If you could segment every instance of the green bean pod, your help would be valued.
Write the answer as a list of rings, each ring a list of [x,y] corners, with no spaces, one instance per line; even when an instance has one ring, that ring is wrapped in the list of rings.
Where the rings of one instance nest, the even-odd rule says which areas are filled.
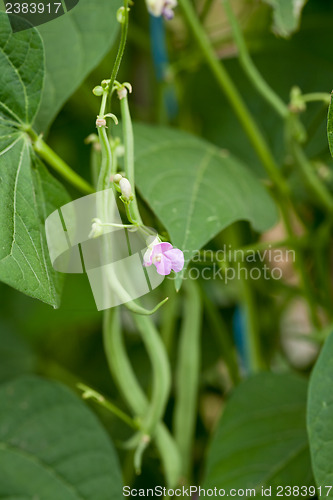
[[[108,365],[115,382],[129,407],[134,414],[140,417],[144,415],[148,408],[149,404],[147,398],[138,382],[129,360],[127,354],[122,336],[119,312],[119,308],[113,308],[104,313],[103,333],[104,349],[106,354]],[[154,439],[163,464],[168,487],[172,488],[179,484],[181,463],[179,451],[175,442],[165,424],[160,421],[157,425]]]
[[[157,423],[162,419],[168,399],[171,383],[171,376],[170,367],[167,354],[162,340],[152,320],[145,316],[133,314],[132,317],[140,333],[150,359],[153,371],[152,384],[152,395],[148,410],[142,423],[143,431],[150,436],[154,433]]]
[[[200,338],[202,314],[201,298],[199,288],[195,281],[187,279],[184,283],[185,296],[184,307],[184,317],[181,328],[179,343],[176,373],[175,401],[175,406],[173,423],[176,442],[180,450],[182,461],[182,474],[189,483],[189,477],[195,430],[198,399],[198,389],[200,365]]]

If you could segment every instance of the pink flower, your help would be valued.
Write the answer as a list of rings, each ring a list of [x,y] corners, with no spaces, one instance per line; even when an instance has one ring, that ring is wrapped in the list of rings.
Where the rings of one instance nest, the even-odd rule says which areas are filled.
[[[182,270],[184,266],[184,255],[182,251],[173,247],[170,243],[166,242],[161,242],[155,243],[153,242],[148,248],[144,256],[144,266],[147,267],[153,264],[156,266],[157,272],[161,275],[169,275],[171,272],[171,270],[178,272]]]

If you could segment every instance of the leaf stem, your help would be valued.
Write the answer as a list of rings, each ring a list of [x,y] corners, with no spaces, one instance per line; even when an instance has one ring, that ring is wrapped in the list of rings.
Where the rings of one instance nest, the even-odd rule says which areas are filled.
[[[129,426],[134,429],[138,429],[139,427],[138,423],[121,410],[115,405],[108,400],[101,394],[90,387],[82,383],[78,383],[77,388],[83,392],[82,397],[84,399],[92,399],[101,406],[105,408],[116,416],[124,422]]]
[[[254,86],[262,96],[274,109],[283,119],[289,114],[289,108],[267,83],[262,76],[254,64],[248,50],[241,30],[236,17],[233,11],[229,0],[222,0],[222,2],[229,20],[232,30],[234,39],[238,49],[240,62],[245,72]]]
[[[317,176],[311,163],[305,154],[301,146],[295,141],[293,141],[292,148],[294,157],[309,188],[320,204],[320,205],[330,213],[333,213],[333,198],[331,194],[324,184],[320,180]]]
[[[92,186],[75,172],[43,141],[42,137],[37,135],[33,130],[30,129],[25,132],[31,137],[32,144],[34,151],[65,179],[72,185],[80,191],[85,194],[90,194],[94,192],[94,190]]]
[[[281,174],[279,168],[274,159],[261,132],[230,77],[221,61],[219,61],[202,26],[201,25],[189,0],[180,0],[179,2],[188,23],[205,57],[206,61],[214,75],[219,85],[227,97],[245,131],[247,134],[258,156],[262,162],[268,174],[273,182],[282,194],[286,195],[289,191],[289,186]]]
[[[331,100],[331,94],[323,92],[313,92],[315,93],[302,94],[301,98],[303,102],[310,102],[321,101],[329,105]]]

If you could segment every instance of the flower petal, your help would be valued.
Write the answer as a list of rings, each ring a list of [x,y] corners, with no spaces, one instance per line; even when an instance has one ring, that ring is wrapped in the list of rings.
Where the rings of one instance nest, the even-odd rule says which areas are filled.
[[[179,249],[174,248],[165,252],[164,251],[164,256],[168,258],[171,262],[172,266],[172,269],[176,272],[178,272],[182,270],[184,266],[184,256],[183,252]]]
[[[166,276],[164,275],[166,275],[170,274],[172,266],[172,264],[170,260],[166,257],[163,255],[161,255],[161,260],[154,263],[156,267],[158,274]]]
[[[174,247],[168,242],[163,242],[153,245],[153,253],[154,255],[162,253],[164,253],[168,250],[170,250]]]
[[[148,247],[143,257],[143,266],[147,267],[151,265],[152,265],[152,249]]]

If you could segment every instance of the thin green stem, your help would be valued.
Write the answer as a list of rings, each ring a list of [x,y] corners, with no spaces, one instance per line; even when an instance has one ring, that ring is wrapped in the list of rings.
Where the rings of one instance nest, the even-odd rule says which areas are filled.
[[[302,94],[301,98],[303,102],[311,102],[320,101],[325,103],[329,105],[331,101],[331,94],[322,92],[313,92],[315,93]]]
[[[298,251],[295,257],[295,267],[298,271],[301,283],[301,289],[306,300],[307,300],[313,324],[317,327],[321,324],[320,323],[317,312],[316,303],[316,298],[313,293],[312,288],[313,288],[309,278],[303,254],[301,251]],[[283,218],[288,236],[291,237],[293,236],[293,230],[292,225],[290,221],[289,214],[289,206],[282,201],[280,204],[281,213]]]
[[[123,21],[121,24],[121,35],[120,42],[115,62],[112,71],[110,78],[109,92],[108,93],[110,97],[113,90],[113,86],[118,73],[125,49],[127,37],[129,20],[128,4],[128,0],[124,0],[124,16]]]
[[[66,180],[72,185],[80,191],[85,194],[90,194],[94,192],[94,190],[92,186],[69,167],[49,146],[45,143],[41,137],[37,135],[34,131],[28,130],[27,132],[31,139],[33,148],[43,160],[44,160],[56,171]]]
[[[91,145],[90,161],[91,169],[91,176],[93,183],[93,185],[97,186],[99,173],[100,169],[101,159],[101,154],[100,145],[99,143],[95,143]]]
[[[110,185],[110,178],[113,172],[113,161],[111,147],[105,126],[101,126],[103,127],[98,127],[98,132],[101,148],[102,161],[97,185],[97,191],[101,191],[107,189]],[[103,92],[99,114],[102,119],[106,113],[107,95],[108,97],[107,91]]]
[[[305,147],[313,138],[318,129],[326,118],[327,114],[327,106],[322,103],[314,117],[310,123],[306,131],[306,138],[304,142],[303,143],[303,147]],[[319,153],[318,157],[322,156]],[[328,148],[325,148],[325,153],[327,149]]]
[[[77,388],[83,392],[82,397],[84,399],[91,399],[109,411],[120,419],[129,426],[134,429],[138,429],[139,427],[137,422],[104,397],[104,396],[90,387],[82,383],[77,384]]]
[[[247,337],[246,339],[248,347],[248,354],[251,372],[254,373],[263,369],[265,365],[262,356],[260,342],[260,338],[257,307],[254,293],[253,293],[250,281],[241,273],[239,279],[239,283],[242,303],[245,310],[246,318]],[[240,247],[241,243],[240,236],[240,232],[238,226],[234,224],[225,230],[225,234],[235,248]],[[246,260],[243,265],[247,265]]]
[[[137,201],[135,194],[135,185],[134,162],[134,143],[133,130],[131,118],[128,104],[128,100],[127,95],[120,100],[121,113],[123,132],[123,138],[125,151],[124,158],[124,165],[125,173],[131,185],[134,198],[132,202],[130,208],[133,213],[133,219],[139,224],[143,224],[141,216],[138,208]]]
[[[133,225],[131,224],[125,224],[109,223],[102,223],[101,226],[109,227],[124,228],[133,228]]]
[[[170,299],[165,307],[161,311],[161,338],[162,338],[167,352],[170,358],[173,348],[174,339],[176,335],[176,324],[177,320],[178,310],[179,301],[177,300],[176,293],[173,281],[174,280],[166,279],[166,291],[167,295]]]
[[[203,290],[201,295],[204,304],[205,312],[207,316],[208,323],[221,351],[222,358],[224,361],[228,370],[230,378],[235,385],[239,383],[240,379],[239,369],[236,355],[236,351],[231,339],[226,325],[223,318],[222,318],[213,302],[208,298],[207,293]]]
[[[331,214],[333,211],[333,198],[331,194],[324,184],[320,180],[317,176],[311,163],[306,156],[301,146],[293,140],[292,148],[293,154],[296,161],[300,169],[308,188],[323,208],[327,210]]]
[[[191,4],[190,0],[180,0],[179,3],[196,40],[202,51],[206,61],[221,88],[225,94],[234,110],[240,122],[248,136],[257,154],[264,166],[273,183],[283,195],[289,193],[289,187],[285,180],[281,174],[279,169],[262,134],[230,77],[221,61],[219,61],[202,26],[201,25]]]
[[[262,359],[261,352],[257,307],[255,297],[251,285],[246,278],[240,277],[240,285],[246,319],[246,328],[249,358],[250,359],[251,371],[254,373],[264,369],[264,364]]]
[[[236,17],[234,14],[229,0],[222,0],[222,1],[232,29],[234,39],[238,49],[240,62],[245,72],[254,86],[262,96],[283,119],[290,113],[288,107],[266,82],[254,64],[248,50],[241,30]]]

